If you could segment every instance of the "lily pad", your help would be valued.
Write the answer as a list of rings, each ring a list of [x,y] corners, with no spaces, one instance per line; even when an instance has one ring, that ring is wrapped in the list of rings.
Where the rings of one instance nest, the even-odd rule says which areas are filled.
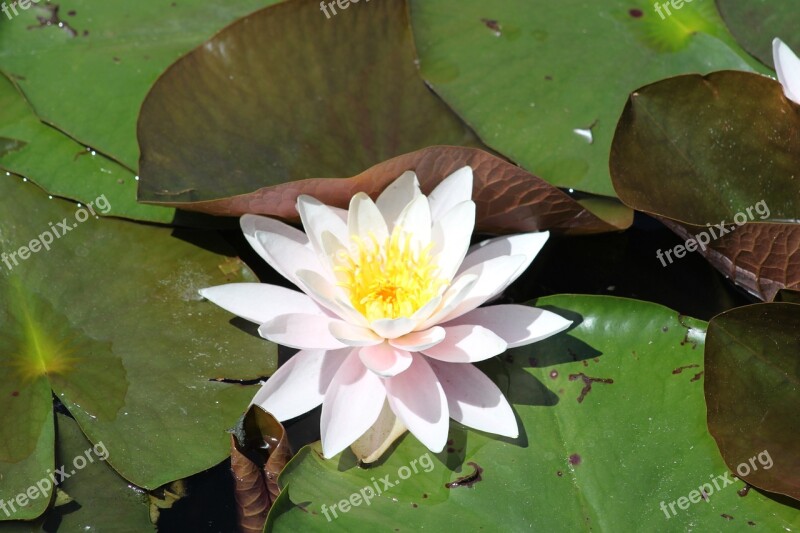
[[[800,441],[796,438],[800,431],[800,361],[800,305],[792,303],[759,304],[735,309],[715,317],[709,324],[706,352],[706,373],[705,392],[708,405],[708,424],[730,469],[749,484],[768,491],[787,495],[800,501]]]
[[[141,149],[139,199],[146,202],[178,203],[217,200],[299,180],[351,176],[392,157],[435,144],[479,145],[470,130],[426,87],[418,72],[405,2],[401,0],[354,3],[328,21],[316,0],[289,0],[242,18],[175,63],[157,82],[143,104],[139,124],[139,138]]]
[[[0,139],[0,168],[27,177],[54,195],[64,197],[87,204],[104,194],[110,205],[107,215],[164,223],[172,221],[175,213],[174,209],[136,203],[136,177],[130,170],[84,146],[51,127],[43,124],[33,112],[23,97],[6,77],[0,74],[0,133],[6,140]]]
[[[52,506],[45,515],[32,522],[3,522],[0,526],[0,532],[5,533],[50,531],[87,531],[91,530],[108,531],[120,531],[123,523],[126,531],[153,531],[155,526],[149,520],[147,497],[143,491],[132,486],[103,461],[104,446],[91,444],[82,433],[75,421],[67,416],[59,414],[55,416],[58,438],[56,458],[59,468],[63,465],[69,478],[64,479],[59,488],[59,497],[52,500]],[[40,493],[38,485],[47,486],[48,471],[42,470],[38,482],[32,485]],[[43,499],[45,504],[51,501],[49,496]],[[51,463],[49,471],[54,470]],[[77,469],[76,464],[82,468]]]
[[[411,0],[412,25],[420,58],[422,75],[435,91],[475,130],[484,143],[549,182],[562,187],[609,196],[615,196],[608,171],[608,154],[615,126],[627,95],[641,85],[679,74],[717,70],[763,68],[736,45],[709,0],[697,0],[661,19],[650,0],[596,0],[589,5],[584,1],[535,2],[516,0],[489,3],[478,0]]]
[[[238,216],[248,213],[269,215],[299,221],[295,200],[301,194],[309,194],[329,205],[347,208],[351,197],[357,192],[365,192],[374,197],[406,170],[416,170],[423,192],[430,193],[439,182],[453,172],[467,165],[473,168],[474,179],[473,198],[477,204],[476,225],[480,231],[499,233],[550,230],[573,234],[597,233],[628,228],[633,220],[633,211],[623,206],[611,206],[591,204],[592,209],[602,212],[608,220],[603,220],[561,190],[522,169],[491,154],[475,148],[447,146],[435,146],[400,156],[379,164],[349,179],[314,179],[289,182],[262,188],[252,193],[215,200],[196,202],[166,202],[166,205],[217,215]]]
[[[766,77],[748,73],[724,71],[703,77],[696,75],[676,77],[641,88],[632,95],[620,119],[612,148],[610,166],[617,193],[627,206],[668,219],[664,222],[685,238],[702,238],[707,246],[700,250],[718,269],[757,297],[770,301],[782,287],[800,288],[800,173],[800,107],[785,98],[780,84]]]
[[[547,531],[628,530],[684,531],[688,528],[723,530],[730,524],[746,528],[750,522],[766,530],[800,527],[800,513],[753,490],[745,498],[736,493],[745,485],[731,477],[706,427],[703,387],[703,348],[706,324],[654,304],[611,297],[585,296],[553,296],[535,302],[578,322],[572,330],[524,348],[517,348],[481,367],[505,391],[519,418],[522,435],[514,440],[497,438],[453,425],[447,449],[439,455],[428,452],[412,437],[406,436],[380,465],[366,469],[358,467],[349,451],[333,460],[322,460],[319,443],[302,449],[288,465],[278,481],[288,488],[294,508],[276,507],[268,522],[271,531],[388,530],[414,528],[416,523],[435,530],[493,531],[526,529]],[[705,488],[710,499],[703,503],[698,488],[716,479],[720,487]]]
[[[229,282],[254,280],[254,276],[241,262],[228,256],[226,246],[212,234],[150,227],[94,217],[87,209],[59,199],[48,200],[46,194],[29,182],[5,176],[0,179],[0,208],[5,215],[0,223],[0,321],[4,324],[0,340],[0,462],[0,477],[14,481],[0,485],[0,498],[7,500],[18,493],[18,485],[29,486],[53,465],[52,394],[61,399],[92,443],[103,442],[111,454],[107,462],[129,481],[148,490],[195,473],[223,461],[230,451],[227,432],[241,415],[255,391],[252,387],[219,379],[253,380],[272,372],[277,357],[275,347],[247,330],[217,327],[231,317],[200,300],[197,289]],[[209,252],[191,242],[196,242],[223,253]]]
[[[137,169],[138,149],[135,130],[138,111],[149,88],[161,73],[179,57],[208,38],[216,31],[240,17],[276,0],[243,0],[224,5],[212,0],[183,0],[176,2],[157,0],[139,0],[134,4],[126,5],[99,0],[63,0],[56,3],[31,3],[28,9],[18,9],[20,14],[0,25],[0,69],[15,80],[39,117],[85,145],[120,162],[133,172]]]
[[[795,50],[800,49],[800,35],[797,30],[800,25],[800,12],[796,3],[792,0],[716,0],[719,11],[731,32],[745,49],[767,66],[774,69],[772,49],[772,42],[775,37],[780,38]]]

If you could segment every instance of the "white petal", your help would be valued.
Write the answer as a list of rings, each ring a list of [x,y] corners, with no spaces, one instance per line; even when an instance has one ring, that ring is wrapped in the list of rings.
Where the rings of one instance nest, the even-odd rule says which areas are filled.
[[[476,309],[465,314],[446,324],[447,326],[472,324],[482,326],[492,331],[507,342],[509,348],[530,344],[544,339],[568,329],[572,322],[554,313],[541,309],[524,305],[496,305]]]
[[[393,347],[387,341],[383,343],[362,348],[358,352],[362,363],[370,370],[383,377],[392,377],[406,370],[412,364],[412,358],[410,353],[404,350]]]
[[[295,274],[300,270],[309,270],[317,272],[324,276],[329,277],[327,270],[320,262],[318,255],[308,246],[302,246],[292,239],[277,233],[256,231],[255,238],[264,251],[266,260],[277,272],[300,288],[305,289]]]
[[[433,247],[431,251],[437,262],[439,277],[449,280],[455,275],[467,252],[475,222],[475,205],[471,200],[457,205],[441,218],[434,222],[432,234]]]
[[[346,225],[336,213],[331,208],[312,197],[305,195],[300,195],[297,200],[297,209],[300,215],[304,228],[311,243],[318,255],[325,255],[325,249],[323,245],[322,236],[323,232],[329,232],[342,243],[347,243],[349,240],[349,233]]]
[[[273,342],[289,347],[303,349],[338,349],[346,346],[332,336],[329,329],[331,324],[335,319],[323,316],[303,314],[286,314],[278,317],[262,325],[258,331],[261,336]]]
[[[246,238],[255,251],[267,262],[271,261],[266,251],[261,244],[256,238],[256,232],[261,232],[276,233],[285,237],[299,245],[304,246],[309,243],[307,236],[301,231],[280,221],[271,218],[255,215],[247,214],[240,217],[240,225]]]
[[[406,371],[385,380],[388,401],[393,411],[408,429],[422,444],[435,453],[441,452],[446,443],[449,425],[449,413],[446,398],[442,387],[427,361],[420,354],[412,354],[413,363]]]
[[[433,221],[442,217],[451,209],[460,203],[471,200],[472,196],[473,182],[473,172],[470,166],[465,166],[451,174],[440,183],[431,193],[428,197]]]
[[[469,295],[473,287],[478,282],[478,276],[471,274],[461,274],[447,289],[443,296],[440,307],[426,319],[419,324],[416,329],[421,330],[426,329],[439,323],[442,319],[448,315]]]
[[[366,368],[355,353],[351,353],[342,364],[327,390],[323,403],[321,418],[321,433],[324,458],[331,458],[346,448],[367,431],[377,420],[386,398],[386,390],[382,381],[377,375]]]
[[[227,311],[252,322],[262,324],[271,320],[280,315],[290,313],[299,313],[317,315],[325,315],[324,311],[308,296],[304,293],[273,285],[258,283],[235,283],[206,288],[199,291],[200,295]]]
[[[424,305],[417,310],[410,318],[417,323],[427,320],[440,306],[443,300],[443,295],[437,295]],[[444,293],[447,287],[444,286],[439,290]],[[421,329],[418,326],[417,329]]]
[[[358,347],[367,346],[373,346],[382,343],[384,339],[374,333],[371,329],[355,325],[341,321],[335,321],[330,323],[330,331],[333,336],[342,343],[348,346]]]
[[[368,464],[377,461],[392,444],[408,430],[399,420],[393,412],[386,400],[379,416],[375,423],[360,437],[350,446],[356,457],[363,463]]]
[[[373,235],[381,245],[389,235],[387,225],[382,214],[376,205],[370,197],[364,193],[360,192],[353,196],[350,203],[348,215],[348,230],[351,235],[359,236],[364,241],[369,241]]]
[[[273,268],[284,277],[302,289],[295,276],[295,271],[300,268],[318,271],[322,269],[321,263],[309,244],[307,236],[303,232],[276,220],[265,217],[250,215],[245,215],[239,219],[244,235],[255,251]]]
[[[431,240],[432,229],[431,216],[427,198],[421,194],[407,205],[398,217],[396,221],[396,226],[402,228],[405,233],[411,235],[413,242],[421,249],[427,247]]]
[[[437,326],[423,331],[417,331],[409,333],[401,337],[388,341],[393,346],[411,352],[418,352],[432,347],[443,341],[445,337],[445,330]]]
[[[496,257],[469,269],[459,276],[476,275],[478,279],[464,298],[451,312],[441,318],[440,322],[447,322],[481,305],[498,294],[514,280],[518,274],[520,265],[526,260],[522,255]]]
[[[293,418],[313,409],[322,403],[326,391],[333,377],[349,351],[302,350],[293,356],[264,383],[251,402],[260,406],[281,421]]]
[[[478,369],[471,365],[463,364],[452,364],[431,360],[430,364],[441,383],[447,398],[451,418],[467,426],[483,431],[508,437],[515,438],[519,435],[517,421],[509,403],[496,385]]]
[[[783,87],[786,97],[796,103],[800,104],[800,58],[784,43],[780,39],[776,38],[773,42],[773,51],[774,61],[778,78]]]
[[[451,363],[468,363],[481,361],[503,353],[507,347],[506,342],[492,331],[481,326],[473,325],[459,325],[450,327],[444,327],[446,335],[444,340],[431,348],[422,351],[429,357]]]
[[[472,247],[459,268],[459,274],[487,260],[502,256],[519,255],[525,256],[525,260],[520,267],[517,277],[524,272],[542,249],[549,237],[549,232],[535,232],[530,233],[499,237],[482,242]]]
[[[382,319],[376,320],[369,324],[371,329],[378,335],[386,339],[393,339],[404,335],[412,331],[417,326],[418,322],[411,318],[398,318],[396,319]]]
[[[382,214],[387,224],[389,233],[392,231],[396,220],[405,207],[415,198],[422,194],[419,188],[419,184],[416,174],[411,171],[407,171],[400,176],[383,191],[376,201],[376,205]]]
[[[336,315],[348,322],[363,326],[367,325],[366,319],[357,311],[352,306],[347,300],[341,289],[316,272],[305,270],[301,270],[297,272],[297,277],[308,294],[323,306]]]

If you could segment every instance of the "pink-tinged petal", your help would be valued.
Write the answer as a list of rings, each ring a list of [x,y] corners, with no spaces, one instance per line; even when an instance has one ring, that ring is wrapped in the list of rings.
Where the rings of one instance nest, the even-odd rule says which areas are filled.
[[[275,233],[257,231],[255,237],[265,251],[265,258],[270,266],[280,274],[303,290],[304,288],[298,279],[296,273],[300,270],[311,270],[319,273],[327,278],[329,276],[327,267],[323,267],[317,254],[308,246],[303,246],[285,236]]]
[[[405,233],[411,235],[414,243],[421,249],[425,248],[430,244],[432,228],[431,215],[427,197],[420,195],[410,202],[396,219],[396,226],[402,228]]]
[[[422,194],[420,190],[416,174],[411,171],[407,171],[400,176],[383,191],[376,200],[376,204],[387,224],[388,232],[391,233],[394,227],[395,222],[405,207],[415,198]]]
[[[470,166],[465,166],[451,174],[440,183],[431,193],[428,197],[433,220],[437,220],[442,217],[457,204],[471,200],[472,196],[473,182],[473,172]]]
[[[796,103],[800,104],[800,58],[784,43],[777,38],[773,40],[773,54],[775,67],[779,82],[782,84],[786,97]]]
[[[374,333],[371,329],[355,325],[341,321],[335,321],[330,323],[330,333],[340,342],[348,346],[359,347],[373,346],[382,343],[384,339]]]
[[[503,353],[507,347],[506,342],[492,331],[481,326],[473,325],[457,325],[459,326],[444,327],[446,335],[444,340],[431,348],[421,351],[427,356],[450,363],[468,363],[481,361]]]
[[[324,458],[331,458],[346,448],[367,431],[376,421],[381,411],[386,395],[386,390],[382,379],[366,368],[356,353],[351,353],[344,361],[334,377],[324,397],[321,418],[321,436]]]
[[[280,421],[288,420],[314,409],[322,403],[326,391],[336,372],[350,349],[333,351],[315,350],[302,350],[293,356],[264,383],[251,402],[268,411]]]
[[[451,418],[467,426],[490,433],[513,438],[519,437],[518,425],[513,410],[500,390],[490,379],[474,366],[465,364],[452,364],[431,360],[430,364],[441,383],[447,398]]]
[[[426,359],[418,354],[412,354],[413,362],[406,371],[385,380],[387,398],[394,413],[417,439],[430,450],[437,454],[443,449],[447,440],[449,424],[449,414],[447,402],[442,386]]]
[[[377,206],[369,196],[362,192],[353,196],[351,200],[348,215],[348,230],[350,234],[357,236],[365,242],[369,242],[373,236],[381,245],[389,235],[386,221]]]
[[[525,256],[501,256],[479,264],[469,269],[461,275],[476,275],[478,279],[464,298],[451,312],[441,318],[440,322],[447,322],[476,308],[501,292],[516,278],[520,266],[525,260]]]
[[[434,244],[431,253],[436,259],[438,270],[438,276],[448,280],[452,279],[464,259],[468,249],[475,221],[475,204],[471,200],[456,205],[442,217],[434,222],[432,233],[432,240]]]
[[[282,314],[291,313],[299,313],[324,316],[325,312],[310,297],[301,292],[267,284],[255,283],[235,283],[202,289],[200,295],[227,311],[252,322],[262,324],[269,321]]]
[[[347,226],[335,212],[328,206],[310,196],[302,195],[297,198],[297,209],[300,215],[304,228],[311,243],[316,253],[320,255],[325,255],[322,239],[323,232],[329,232],[337,239],[343,243],[349,242],[349,234]]]
[[[448,287],[442,298],[441,305],[423,321],[418,325],[417,330],[424,330],[441,322],[441,319],[450,314],[470,293],[473,287],[478,282],[478,276],[470,274],[462,274]]]
[[[411,318],[399,318],[395,319],[381,319],[373,321],[369,326],[376,334],[386,339],[393,339],[404,335],[414,330],[417,325],[417,321]]]
[[[382,377],[392,377],[408,369],[412,362],[412,357],[410,353],[404,350],[395,347],[386,342],[380,344],[369,346],[360,349],[358,353],[362,362],[368,369]]]
[[[330,334],[330,324],[337,320],[332,318],[323,316],[303,314],[286,314],[278,317],[262,325],[258,331],[261,336],[272,342],[289,347],[301,349],[322,349],[326,350],[342,348],[346,346]]]
[[[308,294],[323,306],[337,316],[348,322],[359,325],[364,326],[368,324],[365,318],[357,311],[352,306],[347,300],[339,287],[332,283],[316,272],[305,270],[301,270],[297,272],[297,277]]]
[[[541,250],[549,238],[549,232],[536,232],[499,237],[478,243],[470,249],[459,269],[459,274],[479,264],[494,258],[504,256],[521,255],[525,258],[515,279],[525,271]]]
[[[409,333],[401,337],[388,341],[393,346],[411,352],[416,352],[428,349],[442,342],[445,338],[445,330],[440,327],[436,326],[423,331],[417,331]]]
[[[537,342],[568,329],[572,322],[554,313],[545,310],[523,305],[496,305],[475,309],[447,323],[446,326],[465,325],[472,324],[482,326],[492,331],[507,342],[509,348],[511,348]]]

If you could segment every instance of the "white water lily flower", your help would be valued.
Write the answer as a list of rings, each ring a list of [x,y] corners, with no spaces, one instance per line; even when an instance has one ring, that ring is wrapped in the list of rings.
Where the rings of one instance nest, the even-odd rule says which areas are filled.
[[[773,41],[773,54],[774,62],[779,82],[783,85],[785,96],[796,103],[800,104],[800,58],[784,43],[776,37]]]
[[[348,210],[329,207],[308,196],[298,197],[297,206],[306,233],[270,218],[245,214],[240,221],[246,238],[262,258],[303,292],[259,283],[230,284],[201,290],[202,296],[242,318],[260,324],[259,333],[267,340],[300,350],[264,384],[253,401],[282,421],[296,417],[322,404],[321,435],[325,458],[333,457],[362,437],[382,444],[378,454],[407,429],[433,452],[440,452],[446,443],[450,418],[476,429],[513,438],[519,436],[515,415],[499,388],[472,364],[498,355],[508,348],[533,343],[566,329],[572,323],[553,313],[522,305],[479,306],[498,295],[526,269],[548,239],[548,233],[531,233],[488,240],[468,249],[475,220],[475,205],[471,199],[473,171],[466,166],[443,181],[428,198],[421,193],[416,175],[406,171],[374,201],[362,192],[353,196]]]

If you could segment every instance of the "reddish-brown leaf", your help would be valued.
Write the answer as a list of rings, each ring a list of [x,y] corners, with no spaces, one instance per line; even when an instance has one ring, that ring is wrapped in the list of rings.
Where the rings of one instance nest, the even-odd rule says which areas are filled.
[[[760,299],[766,301],[772,301],[780,290],[786,288],[800,291],[800,224],[762,223],[748,223],[711,242],[705,251],[697,249],[712,265],[738,285]],[[702,231],[708,231],[707,227],[682,224],[659,216],[664,224],[684,239],[690,239]]]
[[[240,530],[246,532],[260,533],[263,529],[269,510],[280,492],[277,482],[278,476],[292,455],[284,428],[272,415],[257,406],[252,406],[245,416],[239,434],[231,436],[231,468],[233,473],[235,493]]]
[[[473,196],[477,206],[477,229],[484,232],[503,233],[544,230],[551,230],[567,234],[590,234],[624,229],[632,223],[632,210],[620,205],[608,208],[610,222],[602,220],[561,190],[521,168],[479,149],[453,146],[434,146],[400,156],[374,166],[354,177],[338,179],[313,179],[294,181],[262,188],[252,193],[210,201],[160,203],[166,205],[217,215],[239,216],[247,213],[269,215],[293,221],[299,220],[295,205],[298,195],[309,194],[327,204],[345,208],[354,194],[361,191],[375,197],[392,181],[405,171],[413,170],[418,174],[423,192],[428,193],[449,174],[467,164],[473,168],[475,178]]]

